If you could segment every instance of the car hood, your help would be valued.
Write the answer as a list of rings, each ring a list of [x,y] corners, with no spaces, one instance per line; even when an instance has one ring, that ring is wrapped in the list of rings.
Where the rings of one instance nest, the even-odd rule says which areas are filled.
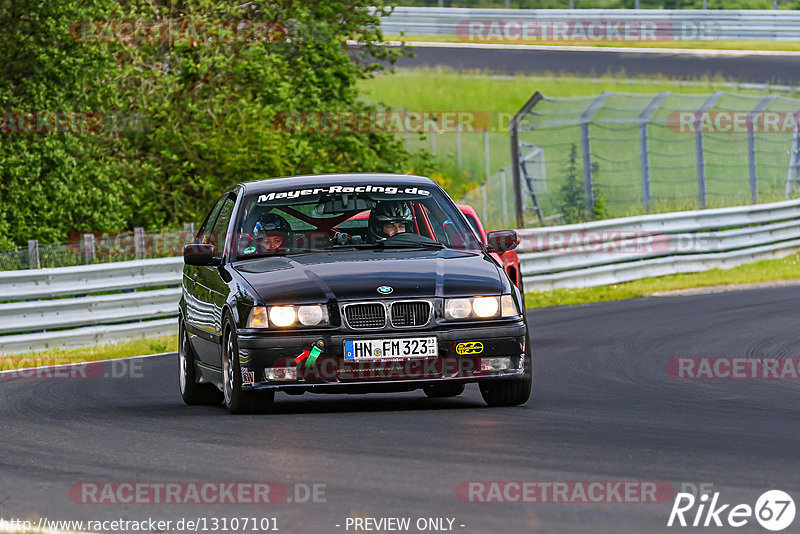
[[[392,250],[352,250],[254,259],[236,263],[234,267],[256,291],[264,304],[285,304],[299,302],[322,302],[334,299],[342,301],[367,299],[489,295],[500,295],[504,285],[497,266],[481,253],[448,249],[436,250]],[[392,288],[390,295],[378,293],[378,286],[388,286]]]

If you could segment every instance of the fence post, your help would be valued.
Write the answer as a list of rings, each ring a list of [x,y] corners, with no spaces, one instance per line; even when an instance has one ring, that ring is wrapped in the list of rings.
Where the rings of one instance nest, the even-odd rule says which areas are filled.
[[[643,210],[647,213],[649,206],[649,202],[651,197],[650,182],[649,150],[648,143],[648,132],[647,128],[650,118],[670,93],[668,92],[662,92],[655,96],[652,100],[639,116],[640,157],[640,161],[642,180],[642,202]]]
[[[134,227],[134,247],[135,255],[137,259],[143,259],[145,256],[145,248],[146,244],[145,241],[144,229],[141,227]]]
[[[515,199],[515,208],[516,228],[524,228],[524,218],[522,196],[521,171],[522,162],[520,155],[519,132],[519,124],[523,117],[529,113],[537,103],[545,98],[538,90],[531,97],[514,116],[509,124],[509,131],[512,167],[512,174]],[[534,190],[532,196],[539,220],[543,227],[545,223],[542,210]]]
[[[769,95],[760,101],[753,111],[748,115],[747,124],[747,138],[748,152],[749,174],[751,197],[752,203],[755,204],[758,202],[758,188],[757,171],[754,122],[757,118],[766,108],[775,97],[775,95]]]
[[[34,239],[32,240],[28,240],[28,265],[29,269],[40,269],[41,267],[40,261],[39,246],[38,240]]]
[[[404,124],[405,138],[405,148],[408,149],[410,148],[410,130],[408,118],[408,110],[404,108],[403,111]]]
[[[83,253],[84,264],[90,264],[94,262],[95,256],[95,239],[94,234],[87,233],[82,235]]]
[[[614,92],[605,91],[595,99],[592,103],[581,115],[581,135],[582,155],[584,178],[584,186],[586,198],[586,212],[591,216],[594,212],[594,188],[592,172],[591,153],[589,130],[590,123],[593,116],[605,103]]]
[[[698,186],[698,196],[700,207],[705,209],[706,205],[706,182],[705,171],[704,148],[702,126],[702,116],[712,108],[723,94],[720,90],[710,96],[697,111],[695,123],[696,159]]]
[[[490,176],[490,155],[489,138],[489,134],[488,130],[484,130],[484,150],[485,168],[485,172],[486,180],[488,180]]]

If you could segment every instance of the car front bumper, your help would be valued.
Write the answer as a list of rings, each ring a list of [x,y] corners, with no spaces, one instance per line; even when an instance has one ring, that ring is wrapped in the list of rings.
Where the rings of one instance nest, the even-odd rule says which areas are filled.
[[[475,382],[479,380],[503,378],[522,378],[525,373],[525,355],[527,339],[525,322],[521,320],[495,325],[446,326],[433,329],[384,332],[348,332],[334,331],[283,335],[242,332],[238,334],[239,357],[243,376],[243,389],[267,389],[330,392],[352,388],[415,389],[433,383],[444,381]],[[344,340],[373,339],[377,338],[390,340],[435,336],[438,349],[438,357],[411,358],[344,360]],[[300,361],[295,360],[315,347],[322,347],[322,351],[313,363],[309,365],[308,356]],[[465,344],[472,349],[464,350]]]

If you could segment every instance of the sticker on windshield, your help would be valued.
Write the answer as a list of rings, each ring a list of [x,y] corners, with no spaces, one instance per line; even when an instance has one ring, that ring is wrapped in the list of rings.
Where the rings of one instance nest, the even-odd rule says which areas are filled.
[[[252,254],[256,252],[256,247],[251,246],[249,247],[248,247],[243,250],[243,254],[248,255]]]
[[[379,193],[392,195],[401,194],[428,196],[430,195],[429,191],[415,187],[400,188],[392,186],[375,186],[371,185],[361,186],[337,186],[277,192],[259,195],[258,202],[262,202],[281,199],[295,199],[304,196],[309,196],[323,194],[373,193]]]

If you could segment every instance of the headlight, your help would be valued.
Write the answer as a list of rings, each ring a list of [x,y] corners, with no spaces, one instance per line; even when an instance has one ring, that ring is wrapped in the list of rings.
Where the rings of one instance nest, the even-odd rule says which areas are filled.
[[[479,297],[474,299],[473,304],[473,311],[476,316],[482,318],[487,318],[497,316],[499,309],[499,299],[496,297]]]
[[[446,301],[445,312],[445,317],[451,319],[461,319],[469,317],[472,312],[472,306],[471,299],[465,298],[458,299],[450,299]]]
[[[294,307],[290,306],[279,306],[269,308],[269,315],[270,323],[279,327],[287,327],[292,325],[296,319],[296,313]]]
[[[327,326],[329,323],[327,309],[326,305],[310,305],[290,306],[256,307],[251,311],[248,323],[248,328],[264,328],[273,327],[284,328],[294,326],[298,327],[303,326]]]
[[[323,322],[325,315],[322,306],[300,306],[297,310],[297,317],[301,324],[308,326],[316,326]]]
[[[519,309],[511,295],[505,295],[501,297],[496,296],[484,297],[460,298],[446,299],[445,303],[444,314],[445,319],[451,320],[470,319],[483,319],[503,317],[512,317],[520,315]]]

